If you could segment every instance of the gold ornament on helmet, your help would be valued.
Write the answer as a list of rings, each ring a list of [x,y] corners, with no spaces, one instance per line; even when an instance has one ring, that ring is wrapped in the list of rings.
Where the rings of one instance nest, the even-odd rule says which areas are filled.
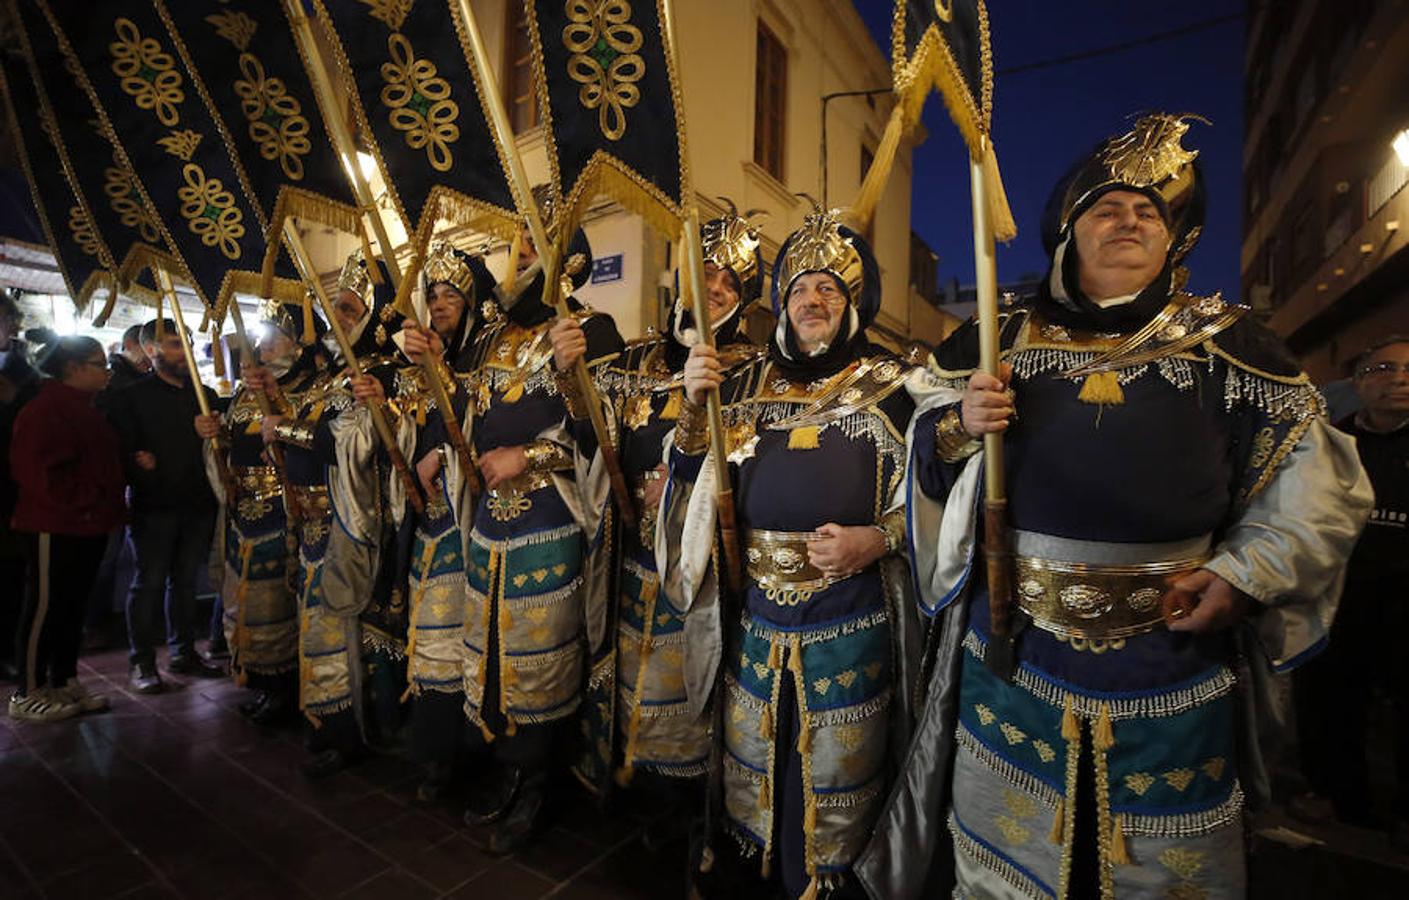
[[[360,298],[367,309],[375,308],[374,295],[375,289],[373,277],[363,252],[359,249],[347,258],[337,281],[337,293],[351,292]]]
[[[1134,189],[1153,190],[1163,199],[1173,218],[1195,188],[1195,173],[1193,163],[1200,151],[1182,148],[1181,140],[1188,130],[1190,120],[1210,124],[1207,119],[1191,114],[1150,113],[1141,117],[1128,134],[1112,139],[1071,182],[1062,200],[1061,229],[1070,224],[1073,212],[1094,192],[1113,186],[1126,186]]]
[[[843,212],[838,209],[823,210],[814,202],[814,211],[805,218],[802,227],[793,233],[788,242],[775,276],[776,296],[785,304],[790,288],[797,277],[808,272],[826,272],[838,278],[846,288],[853,304],[861,300],[865,288],[863,260],[851,237],[843,235],[841,231]]]
[[[452,286],[468,301],[474,297],[474,275],[467,263],[466,256],[456,249],[450,242],[443,239],[433,239],[430,244],[423,267],[425,282],[428,287],[437,283],[446,283]]]
[[[707,222],[700,228],[704,261],[732,271],[741,283],[747,284],[756,276],[758,268],[759,229],[747,220],[762,210],[750,210],[741,216],[733,202],[727,198],[719,197],[727,205],[727,211],[720,217]]]

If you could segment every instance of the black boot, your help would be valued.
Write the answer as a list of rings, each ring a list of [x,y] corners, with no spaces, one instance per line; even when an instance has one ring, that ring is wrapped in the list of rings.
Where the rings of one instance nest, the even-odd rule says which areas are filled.
[[[265,727],[274,727],[286,723],[291,720],[294,710],[292,702],[288,695],[280,691],[270,691],[264,693],[263,703],[249,717],[254,724]]]
[[[531,841],[539,829],[543,815],[546,794],[547,774],[540,771],[526,776],[519,791],[517,800],[490,836],[486,851],[490,856],[506,856],[522,848]]]
[[[251,698],[239,704],[237,707],[238,712],[247,719],[253,719],[257,715],[259,711],[268,701],[269,694],[264,691],[256,691]]]
[[[418,785],[415,797],[416,805],[430,806],[439,802],[450,788],[454,773],[453,766],[448,763],[436,761],[429,763],[426,767],[426,775],[422,782]]]
[[[304,762],[300,767],[302,774],[310,780],[319,780],[329,777],[350,767],[360,760],[359,756],[354,755],[337,748],[329,748],[316,753]]]
[[[501,770],[498,777],[491,783],[474,792],[469,801],[464,820],[467,825],[472,827],[496,823],[505,817],[512,809],[519,795],[521,786],[524,780],[524,772],[518,766],[508,766]]]

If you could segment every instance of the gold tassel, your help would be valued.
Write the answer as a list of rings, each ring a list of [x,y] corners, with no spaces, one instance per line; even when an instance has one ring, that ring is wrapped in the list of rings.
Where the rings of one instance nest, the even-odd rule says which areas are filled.
[[[1125,399],[1117,374],[1113,372],[1097,372],[1086,376],[1079,393],[1078,398],[1081,402],[1097,405],[1123,405]]]
[[[874,155],[873,160],[855,199],[850,206],[848,216],[859,231],[864,231],[870,222],[887,185],[905,128],[904,104],[897,102],[893,108],[885,130]]]
[[[628,763],[616,770],[614,778],[617,785],[623,789],[628,788],[634,777],[634,766]]]
[[[92,323],[95,328],[101,328],[106,324],[115,308],[119,293],[118,279],[115,273],[109,272],[108,292],[102,309]]]
[[[663,420],[677,420],[680,414],[683,394],[683,390],[673,390],[669,392],[667,402],[661,412],[659,418]]]
[[[508,404],[512,404],[518,402],[522,397],[524,393],[524,380],[515,380],[501,397],[501,401]]]
[[[1063,845],[1065,813],[1065,798],[1059,797],[1056,807],[1051,828],[1048,836],[1051,843],[1057,845]]]
[[[303,322],[300,343],[305,346],[310,346],[314,343],[316,328],[312,303],[312,293],[306,289],[303,296],[302,309]]]
[[[1099,752],[1105,752],[1115,745],[1109,708],[1109,703],[1102,703],[1100,714],[1094,726],[1093,733],[1093,748]]]
[[[808,450],[819,449],[820,430],[818,426],[803,426],[789,430],[788,450]]]
[[[223,382],[226,380],[226,371],[223,348],[221,343],[219,331],[212,327],[211,334],[211,349],[213,370],[217,379]]]
[[[1132,861],[1129,855],[1122,824],[1121,817],[1117,815],[1112,829],[1110,859],[1113,865],[1131,865]]]
[[[1068,742],[1079,742],[1081,735],[1080,724],[1075,714],[1073,702],[1069,694],[1065,702],[1061,733],[1064,740]]]
[[[767,777],[761,779],[757,800],[757,808],[761,810],[766,810],[770,808],[771,804],[771,794],[769,790],[769,781]]]
[[[258,294],[263,300],[272,298],[274,291],[275,265],[279,254],[277,245],[270,247],[264,258],[260,273],[260,278]]]
[[[1013,240],[1017,234],[1017,229],[1005,190],[990,134],[986,140],[982,162],[985,179],[985,190],[991,228],[995,241],[1006,242]]]
[[[799,900],[817,900],[819,893],[819,881],[816,875],[812,875],[807,887],[804,892],[800,895]]]
[[[765,706],[762,712],[759,727],[760,736],[766,740],[772,741],[775,735],[774,731],[771,707]]]

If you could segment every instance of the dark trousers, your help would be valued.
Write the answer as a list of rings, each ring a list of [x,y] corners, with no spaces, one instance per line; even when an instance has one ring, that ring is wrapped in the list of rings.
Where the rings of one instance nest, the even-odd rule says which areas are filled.
[[[20,674],[21,694],[44,687],[58,687],[75,676],[81,642],[84,611],[107,541],[106,535],[90,536],[27,534],[28,575],[16,638],[16,664]]]
[[[175,658],[193,655],[198,613],[196,600],[197,574],[209,557],[217,513],[214,509],[145,511],[133,515],[130,534],[136,565],[136,574],[129,592],[126,607],[131,663],[152,665],[155,661],[155,647],[159,640],[164,596],[166,636],[170,657]]]
[[[1375,823],[1366,749],[1369,715],[1377,686],[1386,693],[1394,706],[1396,783],[1394,797],[1394,814],[1409,819],[1409,586],[1400,579],[1347,581],[1326,651],[1294,672],[1295,697],[1303,772],[1313,788],[1331,799],[1339,819],[1352,824],[1370,825]]]

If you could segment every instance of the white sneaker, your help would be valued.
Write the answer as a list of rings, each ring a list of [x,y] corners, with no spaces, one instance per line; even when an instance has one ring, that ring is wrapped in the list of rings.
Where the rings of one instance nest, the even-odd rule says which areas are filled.
[[[12,696],[9,703],[9,715],[15,719],[42,722],[53,722],[63,720],[79,714],[82,710],[78,704],[52,695],[48,689],[42,688],[23,696],[17,695]]]
[[[70,679],[60,688],[51,689],[50,693],[55,698],[65,702],[77,704],[83,712],[97,712],[107,710],[110,704],[106,696],[89,692],[76,677]]]

